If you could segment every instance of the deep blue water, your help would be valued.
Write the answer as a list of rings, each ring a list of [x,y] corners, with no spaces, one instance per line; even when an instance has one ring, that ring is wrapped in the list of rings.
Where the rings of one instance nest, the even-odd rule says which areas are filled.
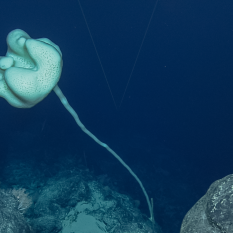
[[[8,33],[17,27],[24,30],[33,38],[47,37],[59,46],[63,54],[64,67],[59,83],[60,87],[86,127],[116,151],[141,178],[150,196],[154,198],[155,218],[165,232],[178,232],[184,215],[207,190],[211,183],[233,172],[233,16],[233,1],[219,1],[159,0],[153,15],[152,14],[156,1],[122,0],[115,1],[103,0],[80,0],[86,19],[109,85],[108,87],[106,80],[80,8],[78,0],[61,1],[32,1],[26,0],[16,1],[10,0],[1,4],[1,12],[0,55],[4,56],[7,48],[5,40]],[[97,174],[107,174],[112,180],[116,180],[119,190],[141,201],[141,211],[148,214],[145,200],[138,185],[111,155],[93,142],[81,131],[55,95],[51,93],[47,98],[31,109],[17,109],[9,105],[4,99],[0,99],[0,118],[2,123],[0,128],[1,168],[5,167],[12,146],[11,137],[18,132],[29,132],[36,136],[38,140],[31,148],[34,157],[38,151],[43,154],[38,161],[43,160],[51,147],[66,153],[85,153],[88,167]],[[122,101],[123,94],[130,77],[130,81]],[[151,16],[153,17],[146,32]],[[144,36],[144,41],[139,53]]]

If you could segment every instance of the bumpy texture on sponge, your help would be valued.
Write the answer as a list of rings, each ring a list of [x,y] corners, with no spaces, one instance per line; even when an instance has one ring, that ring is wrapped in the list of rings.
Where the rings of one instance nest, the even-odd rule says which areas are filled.
[[[45,98],[50,93],[57,83],[59,81],[62,69],[62,55],[58,46],[46,38],[38,39],[31,39],[27,33],[19,29],[10,32],[7,38],[8,50],[6,56],[0,58],[0,96],[4,98],[12,105],[19,108],[28,108],[32,107]]]

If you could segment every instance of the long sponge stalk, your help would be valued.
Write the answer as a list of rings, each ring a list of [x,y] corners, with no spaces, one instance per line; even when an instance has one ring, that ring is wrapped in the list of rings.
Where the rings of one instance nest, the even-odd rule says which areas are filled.
[[[154,221],[153,216],[153,211],[152,206],[147,193],[142,183],[135,173],[132,170],[120,157],[117,153],[116,153],[106,144],[102,142],[94,135],[88,130],[87,130],[85,126],[83,125],[74,109],[70,106],[66,98],[63,94],[60,88],[56,85],[53,90],[59,98],[64,106],[73,117],[80,128],[89,136],[100,145],[105,148],[122,164],[130,173],[136,180],[139,184],[146,198],[149,209],[150,215],[150,219],[152,222]]]

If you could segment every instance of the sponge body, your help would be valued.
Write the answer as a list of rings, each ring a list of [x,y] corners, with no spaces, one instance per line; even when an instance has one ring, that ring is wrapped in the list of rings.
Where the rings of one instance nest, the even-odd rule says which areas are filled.
[[[16,29],[8,34],[7,40],[8,50],[5,57],[0,57],[0,96],[6,99],[12,106],[20,108],[29,108],[35,105],[45,98],[53,89],[64,106],[73,117],[76,122],[81,129],[96,142],[107,150],[126,168],[139,184],[146,198],[150,213],[150,220],[154,223],[153,206],[153,202],[151,203],[147,193],[141,181],[128,165],[121,159],[121,157],[106,144],[101,141],[94,135],[83,125],[74,109],[69,104],[66,98],[57,84],[58,80],[59,81],[62,69],[62,54],[58,46],[48,39],[47,38],[35,39],[31,39],[27,33],[19,29]]]
[[[19,29],[17,29],[9,33],[7,37],[8,50],[5,57],[0,57],[0,95],[8,101],[12,106],[20,108],[29,108],[35,105],[44,99],[49,94],[60,79],[62,68],[62,55],[58,46],[48,39],[44,38],[40,39],[31,39],[27,33]]]

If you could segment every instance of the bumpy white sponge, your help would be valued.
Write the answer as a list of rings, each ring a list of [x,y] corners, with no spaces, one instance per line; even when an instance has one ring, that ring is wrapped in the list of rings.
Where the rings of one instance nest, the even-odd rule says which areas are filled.
[[[17,29],[9,33],[7,37],[8,50],[5,57],[0,57],[0,95],[8,101],[12,106],[20,108],[29,108],[35,105],[46,97],[53,89],[59,80],[62,69],[62,55],[59,47],[49,40],[45,38],[39,39],[31,39],[27,33],[19,29]]]

